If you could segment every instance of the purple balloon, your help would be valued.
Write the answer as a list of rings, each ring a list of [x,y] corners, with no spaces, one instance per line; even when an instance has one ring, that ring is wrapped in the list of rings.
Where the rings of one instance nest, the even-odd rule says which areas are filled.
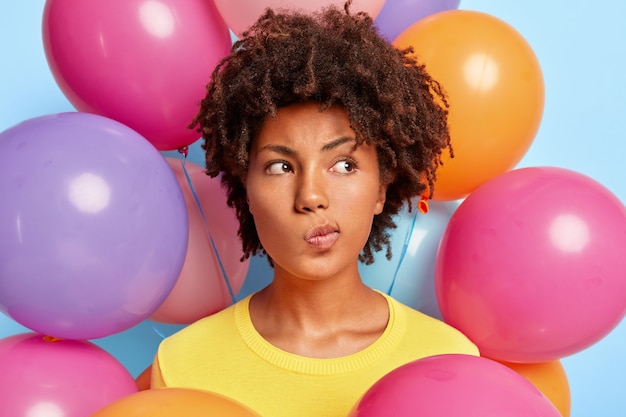
[[[443,11],[455,9],[459,8],[460,0],[386,0],[381,11],[375,20],[375,23],[378,28],[381,35],[391,42],[401,33],[406,29],[419,20],[427,16]]]
[[[187,211],[182,192],[173,172],[157,149],[131,128],[106,117],[79,112],[42,116],[27,120],[0,133],[0,297],[0,310],[23,326],[42,334],[69,339],[94,339],[120,332],[137,324],[154,312],[170,292],[182,268],[187,249],[188,229]]]

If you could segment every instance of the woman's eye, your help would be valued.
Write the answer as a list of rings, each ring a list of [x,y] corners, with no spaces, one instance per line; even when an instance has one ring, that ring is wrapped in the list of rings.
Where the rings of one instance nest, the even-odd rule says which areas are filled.
[[[348,160],[342,160],[338,162],[333,166],[333,171],[345,174],[353,172],[356,168],[356,164],[352,161]]]
[[[269,174],[277,175],[280,174],[284,174],[292,171],[290,166],[287,162],[278,161],[272,163],[268,165],[266,169]]]

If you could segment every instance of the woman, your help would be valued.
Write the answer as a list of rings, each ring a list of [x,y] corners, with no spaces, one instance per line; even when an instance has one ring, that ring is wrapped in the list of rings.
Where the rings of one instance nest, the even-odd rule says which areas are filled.
[[[268,10],[233,47],[232,52],[215,70],[194,124],[203,135],[208,175],[220,176],[240,223],[239,233],[245,255],[265,254],[274,269],[273,281],[264,289],[218,313],[194,323],[163,341],[153,363],[152,387],[173,386],[211,390],[241,402],[264,417],[346,416],[363,393],[383,375],[403,364],[427,356],[446,353],[479,354],[475,346],[464,335],[444,323],[409,308],[361,283],[358,262],[373,263],[373,252],[385,249],[390,258],[389,228],[402,205],[431,194],[442,151],[449,151],[446,102],[442,89],[412,57],[410,50],[398,51],[377,34],[369,15],[350,13],[348,1],[343,11],[331,7],[313,16],[290,11],[278,13]]]

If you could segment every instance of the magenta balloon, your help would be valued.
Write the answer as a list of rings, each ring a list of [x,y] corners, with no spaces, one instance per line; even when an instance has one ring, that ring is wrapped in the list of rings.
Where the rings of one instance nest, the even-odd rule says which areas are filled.
[[[32,332],[8,337],[0,340],[0,391],[1,395],[0,408],[0,415],[17,417],[44,416],[85,417],[115,401],[138,391],[135,381],[128,371],[112,356],[104,350],[89,342],[69,340],[55,340]]]
[[[391,42],[406,29],[419,20],[427,16],[443,11],[457,9],[461,0],[386,0],[380,13],[375,19],[375,23],[382,35]]]
[[[544,395],[530,382],[513,370],[497,362],[481,357],[457,354],[448,354],[428,357],[403,365],[384,376],[373,385],[360,400],[348,417],[439,417],[448,416],[481,417],[561,417],[560,413]]]
[[[462,331],[477,344],[483,356],[509,362],[543,362],[558,359],[578,352],[597,342],[619,324],[626,312],[626,209],[620,200],[602,185],[587,176],[567,169],[548,167],[534,167],[510,171],[491,180],[470,194],[454,213],[442,238],[435,267],[436,293],[444,320]]]
[[[211,0],[161,0],[157,1],[135,0],[46,0],[43,16],[43,38],[45,54],[51,71],[58,85],[69,101],[80,111],[98,114],[114,119],[136,130],[161,150],[174,150],[190,144],[199,139],[199,134],[187,127],[197,112],[199,103],[205,94],[205,87],[217,62],[227,54],[231,44],[228,29]]]
[[[25,121],[0,133],[0,290],[0,309],[23,326],[43,334],[70,339],[90,339],[104,337],[132,327],[150,315],[167,296],[181,270],[186,251],[188,228],[186,206],[176,178],[163,157],[151,144],[133,130],[111,119],[96,115],[77,112],[43,116]]]

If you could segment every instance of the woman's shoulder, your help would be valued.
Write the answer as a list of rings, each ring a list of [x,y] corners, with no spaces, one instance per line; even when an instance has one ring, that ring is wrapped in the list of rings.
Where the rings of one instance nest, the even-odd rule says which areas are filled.
[[[235,312],[245,300],[242,300],[224,309],[209,316],[200,319],[190,324],[173,334],[165,338],[161,343],[159,347],[159,352],[175,350],[182,348],[188,349],[193,346],[211,346],[211,341],[220,340],[232,336],[232,333],[236,331],[235,324]]]
[[[156,354],[155,363],[162,383],[158,386],[190,386],[205,387],[207,375],[228,371],[224,368],[237,362],[238,357],[244,354],[245,346],[238,334],[236,323],[236,312],[246,300],[242,300],[212,315],[201,319],[187,326],[161,341]]]

